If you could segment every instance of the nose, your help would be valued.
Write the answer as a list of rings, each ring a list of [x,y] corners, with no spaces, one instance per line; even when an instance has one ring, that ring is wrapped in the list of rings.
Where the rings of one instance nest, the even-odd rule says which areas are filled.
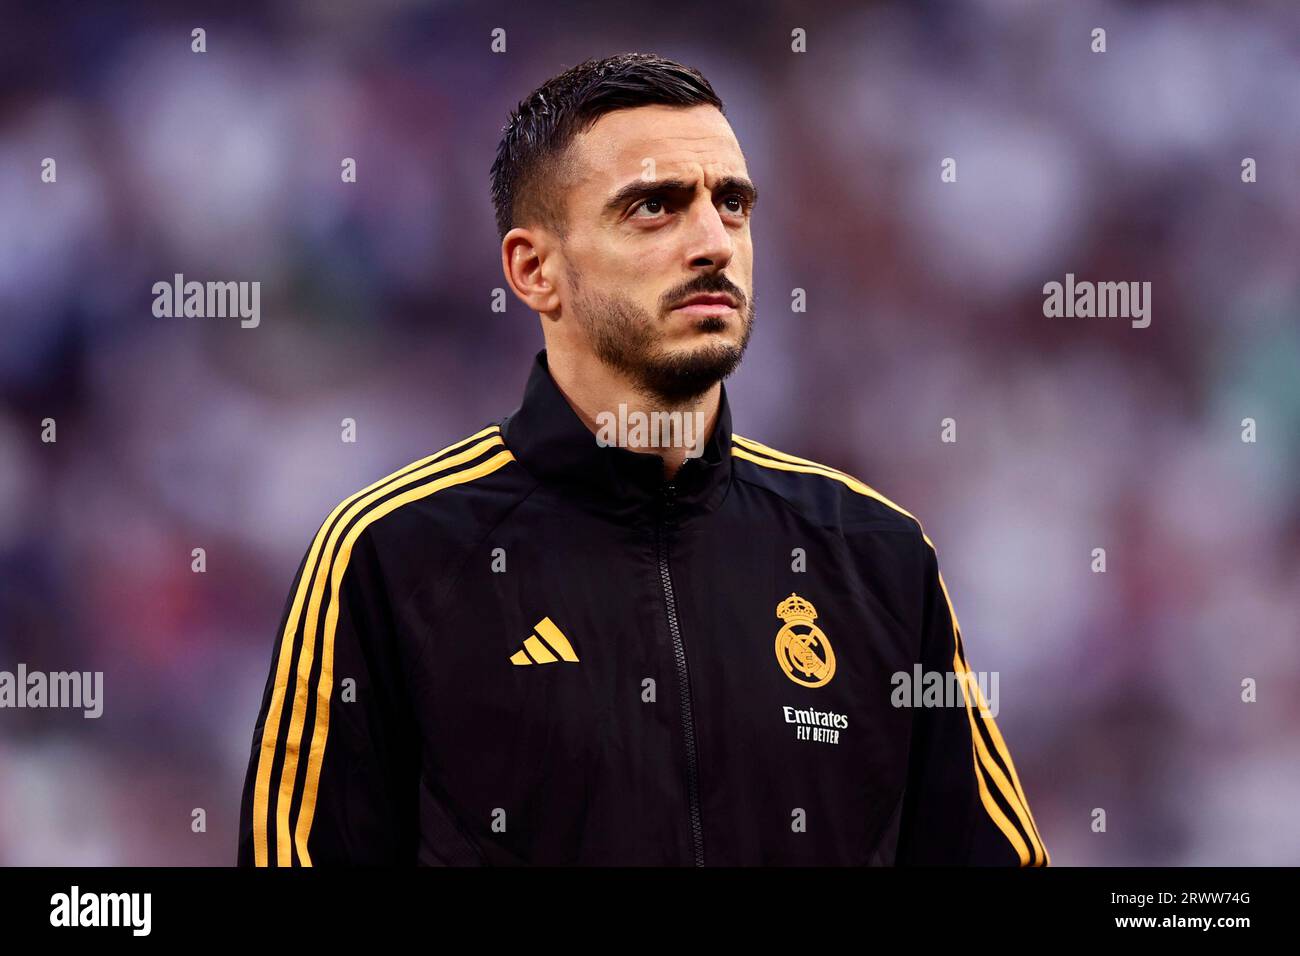
[[[693,270],[719,271],[727,266],[734,253],[733,239],[717,208],[707,199],[695,204],[689,222],[686,253],[689,267]]]

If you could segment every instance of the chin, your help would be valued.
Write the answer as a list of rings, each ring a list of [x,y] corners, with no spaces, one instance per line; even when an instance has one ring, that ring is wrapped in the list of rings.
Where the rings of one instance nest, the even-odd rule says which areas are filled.
[[[642,365],[640,379],[646,390],[668,402],[677,403],[693,400],[715,384],[729,376],[739,365],[747,343],[747,327],[731,317],[705,317],[691,324],[690,329],[683,329],[666,341],[661,341],[656,354]]]
[[[722,347],[731,348],[738,348],[740,337],[734,324],[710,318],[701,320],[685,331],[664,343],[666,352],[676,352],[684,355],[696,350],[715,350]]]
[[[721,316],[707,316],[699,319],[695,322],[693,328],[697,333],[708,334],[714,334],[729,333],[734,327],[728,318]]]
[[[732,335],[712,332],[693,335],[689,341],[670,344],[662,350],[661,355],[671,361],[708,361],[710,356],[717,360],[724,354],[737,352],[740,348]]]

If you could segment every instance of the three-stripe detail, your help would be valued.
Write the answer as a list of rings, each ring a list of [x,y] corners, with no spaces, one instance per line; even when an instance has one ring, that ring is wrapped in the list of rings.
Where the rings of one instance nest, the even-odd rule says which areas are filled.
[[[277,652],[274,683],[260,742],[253,805],[254,863],[259,866],[270,865],[272,825],[274,834],[274,864],[293,865],[295,849],[299,863],[311,865],[308,844],[328,735],[333,681],[333,657],[342,582],[355,542],[370,524],[408,503],[492,473],[515,459],[505,447],[496,424],[379,480],[340,503],[320,527],[303,564]],[[307,748],[302,794],[296,824],[291,828],[291,817],[304,742]],[[303,741],[308,704],[314,693],[315,714],[310,737]],[[314,692],[309,681],[319,654],[320,669]],[[283,746],[283,759],[274,783],[277,751]],[[275,824],[270,819],[271,794],[275,794]]]
[[[510,657],[510,663],[518,666],[564,662],[577,663],[579,660],[569,640],[549,617],[545,617],[534,626],[535,633],[524,641],[523,648]]]
[[[1007,747],[993,718],[987,714],[988,706],[968,665],[957,618],[943,576],[939,572],[938,579],[949,612],[953,637],[953,669],[961,686],[972,739],[972,762],[981,802],[993,822],[1016,851],[1022,865],[1050,865],[1050,855],[1041,839]],[[915,516],[851,475],[825,465],[781,452],[748,438],[733,433],[732,455],[766,468],[823,476],[840,482],[856,492],[876,500],[922,525]],[[937,556],[937,550],[922,527],[923,540]],[[976,719],[974,708],[980,708],[982,718]],[[990,791],[990,779],[995,789]]]

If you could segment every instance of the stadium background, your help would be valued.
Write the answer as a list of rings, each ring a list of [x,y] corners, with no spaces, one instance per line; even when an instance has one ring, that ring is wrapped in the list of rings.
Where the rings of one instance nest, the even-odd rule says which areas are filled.
[[[1300,864],[1300,372],[1300,19],[1293,4],[998,2],[863,4],[431,4],[390,3],[123,7],[57,3],[5,7],[0,58],[0,669],[104,670],[106,714],[0,710],[0,864],[227,864],[234,860],[239,791],[278,616],[297,563],[323,516],[342,496],[514,409],[541,332],[513,295],[506,314],[491,311],[492,290],[503,286],[486,176],[508,110],[540,81],[579,60],[625,50],[655,51],[700,68],[719,91],[763,195],[754,223],[758,324],[745,365],[729,385],[739,432],[853,472],[919,516],[937,545],[975,669],[1001,672],[999,721],[1056,864]],[[150,286],[179,272],[188,278],[261,281],[261,326],[243,330],[236,319],[155,319]],[[1070,272],[1082,279],[1153,282],[1153,321],[1043,318],[1041,286]],[[958,158],[958,183],[940,183],[939,162]],[[38,179],[45,156],[58,159],[57,185]],[[1258,160],[1259,182],[1241,183],[1242,157]],[[340,182],[341,158],[357,159],[358,183]],[[1258,703],[1239,701],[1244,677],[1259,680]],[[1108,573],[1090,572],[1092,548],[1107,548]],[[792,28],[806,29],[809,53],[790,53]],[[1109,52],[1089,52],[1095,26],[1107,29]],[[39,441],[43,418],[57,419],[58,443]],[[189,51],[194,26],[207,30],[207,54]],[[1242,418],[1257,419],[1258,443],[1240,441]],[[957,443],[938,440],[944,417],[957,419]],[[192,548],[207,550],[207,573],[191,573]],[[340,441],[341,419],[357,420],[356,444]],[[789,310],[793,288],[806,289],[808,312]],[[507,53],[489,51],[495,27],[507,30]],[[192,809],[207,810],[207,832],[191,833]],[[1091,832],[1093,808],[1107,810],[1107,833]]]

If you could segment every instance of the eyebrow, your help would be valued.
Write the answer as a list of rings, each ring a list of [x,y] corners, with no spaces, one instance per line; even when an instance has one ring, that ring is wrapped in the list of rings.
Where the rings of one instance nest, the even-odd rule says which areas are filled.
[[[637,180],[620,188],[604,205],[604,212],[609,213],[619,212],[632,204],[634,200],[642,200],[658,194],[688,194],[694,192],[696,184],[679,179],[663,179],[654,181]],[[724,193],[740,193],[751,207],[757,202],[758,190],[751,181],[743,177],[729,176],[720,180],[713,189],[713,195]]]

